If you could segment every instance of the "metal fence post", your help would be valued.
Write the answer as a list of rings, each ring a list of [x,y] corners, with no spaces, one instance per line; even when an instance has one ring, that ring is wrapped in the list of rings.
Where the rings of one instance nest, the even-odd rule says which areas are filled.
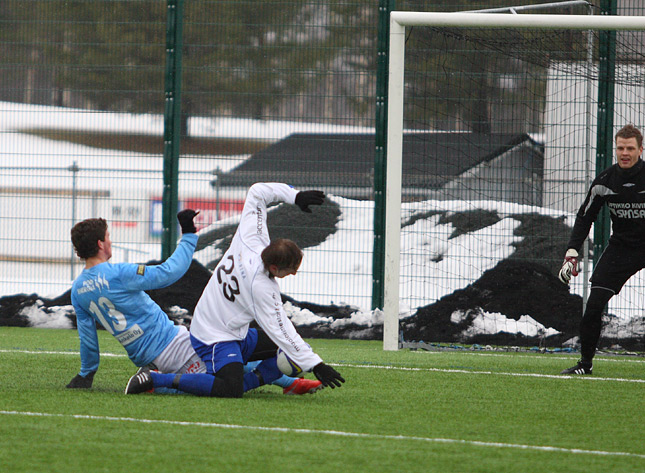
[[[388,72],[389,57],[388,53],[389,43],[389,31],[390,13],[395,7],[395,0],[379,0],[379,21],[378,26],[376,104],[374,182],[374,246],[372,260],[372,309],[383,308],[384,301],[385,233],[385,183],[387,172],[386,166],[387,160],[386,150],[387,142],[387,106]]]
[[[616,31],[600,31],[599,36],[599,66],[598,89],[598,126],[596,166],[596,174],[610,166],[613,161],[613,133],[615,78],[616,44]],[[609,239],[610,231],[610,223],[607,209],[604,205],[594,227],[594,267],[602,253]],[[617,15],[617,0],[601,0],[601,15]]]
[[[175,216],[178,210],[178,170],[181,133],[181,89],[184,0],[167,0],[166,59],[165,84],[164,137],[163,186],[162,205],[162,260],[167,259],[175,249],[178,234]]]
[[[68,169],[72,174],[72,215],[71,219],[72,227],[76,224],[77,202],[77,176],[80,169],[76,161],[74,161],[72,165]],[[75,278],[74,266],[75,260],[75,251],[73,246],[71,250],[70,261],[70,281],[73,281]]]

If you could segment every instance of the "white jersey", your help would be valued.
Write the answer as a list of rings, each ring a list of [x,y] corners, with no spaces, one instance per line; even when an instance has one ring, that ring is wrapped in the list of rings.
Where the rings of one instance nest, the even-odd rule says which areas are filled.
[[[300,336],[284,311],[277,282],[265,268],[260,253],[271,243],[267,227],[267,205],[276,202],[294,203],[297,191],[285,184],[275,183],[256,183],[249,189],[238,228],[227,251],[221,259],[195,308],[190,330],[193,336],[205,344],[245,339],[250,324],[254,319],[277,346],[281,348],[305,371],[309,371],[322,360]]]

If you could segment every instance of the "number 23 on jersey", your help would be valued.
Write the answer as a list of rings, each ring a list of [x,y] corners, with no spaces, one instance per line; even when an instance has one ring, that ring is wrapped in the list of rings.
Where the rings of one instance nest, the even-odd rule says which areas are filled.
[[[235,261],[233,255],[229,255],[216,269],[218,283],[220,284],[224,297],[231,302],[235,301],[236,296],[240,294],[239,283],[237,278],[235,275],[231,275],[235,267]]]

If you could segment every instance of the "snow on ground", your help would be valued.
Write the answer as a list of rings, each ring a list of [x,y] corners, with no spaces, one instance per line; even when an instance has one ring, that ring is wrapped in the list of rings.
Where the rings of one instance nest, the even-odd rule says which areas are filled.
[[[56,307],[44,310],[42,301],[37,301],[34,305],[25,307],[19,314],[27,317],[30,323],[30,326],[38,328],[47,328],[68,329],[73,328],[73,325],[67,314],[73,311],[73,306],[68,306]]]
[[[0,102],[0,130],[18,131],[28,129],[61,129],[83,131],[141,134],[163,136],[164,119],[163,115],[149,114],[121,113],[5,102]],[[226,117],[191,117],[189,121],[189,135],[194,137],[247,138],[275,141],[294,133],[374,133],[374,128],[365,127],[285,121],[260,120]]]
[[[498,313],[490,313],[483,310],[479,309],[477,314],[471,322],[470,326],[462,332],[463,336],[468,338],[478,334],[494,335],[501,332],[521,334],[528,337],[557,335],[558,331],[552,328],[547,328],[528,315],[523,315],[517,320],[507,318],[505,315]],[[456,311],[451,316],[451,323],[458,324],[464,321],[468,315],[463,311]]]

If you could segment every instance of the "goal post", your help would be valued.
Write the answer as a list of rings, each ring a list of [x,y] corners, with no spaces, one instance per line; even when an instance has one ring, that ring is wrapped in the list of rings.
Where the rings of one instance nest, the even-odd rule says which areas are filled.
[[[618,31],[645,31],[645,16],[605,16],[545,14],[508,14],[457,12],[453,13],[423,12],[406,12],[394,11],[390,17],[389,60],[387,105],[387,163],[385,212],[384,299],[384,323],[383,346],[384,350],[395,350],[399,349],[400,277],[402,182],[402,173],[404,130],[405,70],[406,28],[419,27],[451,28],[458,30],[466,28],[491,29],[533,30]],[[585,131],[587,141],[591,139],[590,126]]]

